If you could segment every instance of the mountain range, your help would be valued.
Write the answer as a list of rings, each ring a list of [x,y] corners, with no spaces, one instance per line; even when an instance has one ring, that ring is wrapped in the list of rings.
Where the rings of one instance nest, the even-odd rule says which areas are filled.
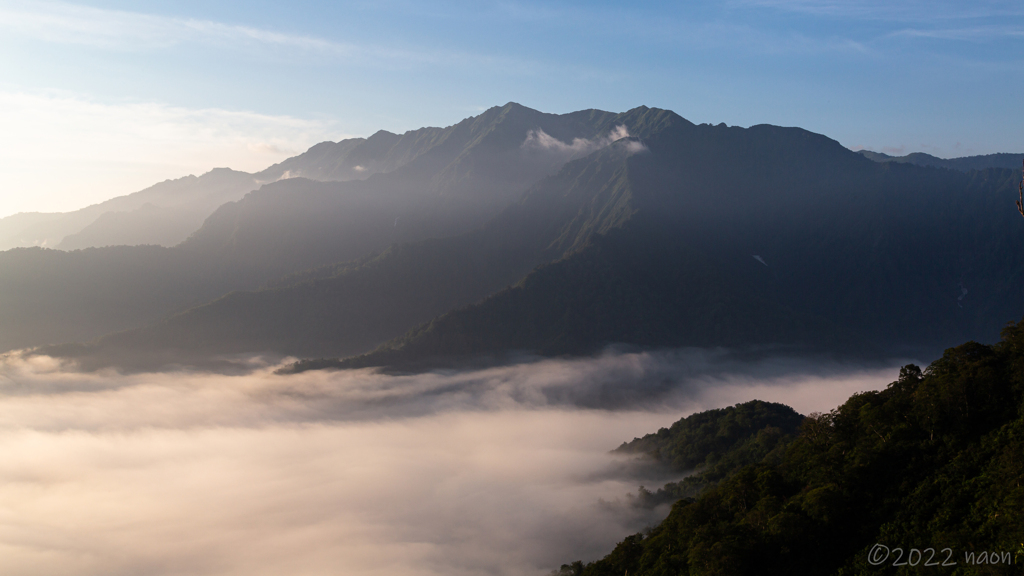
[[[224,170],[173,181],[69,215],[21,215],[0,221],[0,229],[47,230],[20,237],[59,239],[58,247],[97,246],[80,250],[10,249],[0,255],[0,346],[72,357],[87,367],[116,365],[128,370],[197,363],[228,355],[261,354],[307,358],[288,370],[331,367],[432,367],[523,352],[547,355],[592,353],[612,343],[643,347],[683,346],[771,347],[874,355],[933,353],[964,339],[993,341],[1004,323],[1023,315],[1021,224],[1013,207],[1021,154],[954,159],[941,166],[848,150],[832,139],[797,128],[696,125],[670,111],[640,107],[621,114],[590,110],[560,115],[546,114],[511,103],[451,126],[323,144],[255,175]],[[135,236],[160,246],[98,247]],[[185,235],[186,211],[202,223]]]
[[[913,153],[902,156],[892,156],[887,154],[864,150],[858,152],[872,160],[879,162],[886,162],[905,163],[920,166],[945,168],[959,171],[982,170],[989,168],[997,168],[1016,169],[1022,167],[1022,159],[1020,154],[1001,153],[945,159],[924,153]]]

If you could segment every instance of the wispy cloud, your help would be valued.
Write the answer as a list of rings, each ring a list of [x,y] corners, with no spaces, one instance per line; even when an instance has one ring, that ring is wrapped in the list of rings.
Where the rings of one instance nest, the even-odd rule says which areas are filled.
[[[505,57],[472,52],[379,45],[347,42],[307,35],[292,34],[255,27],[198,19],[98,8],[58,2],[16,2],[0,3],[0,29],[5,29],[8,34],[25,36],[52,43],[75,44],[108,49],[128,51],[163,49],[190,44],[212,46],[230,51],[274,49],[274,57],[281,57],[281,50],[295,52],[297,57],[322,56],[355,64],[378,65],[385,63],[404,65],[424,63],[447,66],[471,64],[484,65],[501,65],[506,72],[533,73],[539,64]]]
[[[872,23],[872,27],[862,32],[863,39],[860,45],[890,38],[922,38],[959,41],[989,41],[997,39],[1023,37],[1024,33],[1020,21],[1024,16],[1024,10],[1018,2],[987,2],[966,4],[961,2],[898,2],[838,0],[822,1],[800,0],[736,0],[730,4],[737,9],[757,8],[798,14],[820,20]],[[890,30],[880,33],[874,24]]]
[[[254,42],[350,55],[357,49],[353,46],[306,36],[291,35],[245,26],[227,24],[205,20],[179,18],[53,2],[10,2],[0,5],[0,25],[10,32],[33,37],[50,42],[81,44],[101,47],[133,49],[165,47],[188,42]]]
[[[732,0],[729,4],[735,7],[756,7],[823,17],[877,21],[905,22],[909,21],[930,22],[946,20],[974,20],[988,18],[1024,16],[1024,11],[1018,2],[994,1],[965,3],[956,1],[931,1],[915,0],[900,2],[894,2],[882,0]]]
[[[889,34],[893,37],[926,38],[944,40],[953,40],[979,42],[987,42],[1000,39],[1011,38],[1024,38],[1024,27],[1018,26],[1006,26],[994,25],[992,26],[979,26],[956,28],[928,29],[914,28],[902,29]]]

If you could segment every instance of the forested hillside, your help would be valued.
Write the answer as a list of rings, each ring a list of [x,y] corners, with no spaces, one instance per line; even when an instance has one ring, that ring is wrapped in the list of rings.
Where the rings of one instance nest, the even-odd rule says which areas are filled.
[[[734,467],[726,479],[695,497],[680,499],[663,522],[649,531],[626,537],[607,557],[590,563],[576,562],[564,565],[559,574],[591,576],[631,574],[637,576],[719,574],[863,575],[882,573],[1019,574],[1024,553],[1024,322],[1006,327],[1002,341],[992,346],[969,342],[948,350],[925,370],[909,364],[884,391],[858,393],[828,414],[812,414],[802,422],[798,437],[777,453],[754,464]],[[664,432],[632,443],[635,448],[661,450]]]

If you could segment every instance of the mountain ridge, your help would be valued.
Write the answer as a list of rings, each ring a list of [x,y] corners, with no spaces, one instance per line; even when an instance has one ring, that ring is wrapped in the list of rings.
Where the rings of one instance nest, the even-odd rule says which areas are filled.
[[[883,237],[865,237],[861,230],[888,227],[892,245],[882,257],[898,267],[910,262],[903,252],[915,253],[934,273],[949,276],[949,268],[970,269],[998,265],[990,254],[969,265],[963,258],[963,249],[947,237],[975,225],[961,213],[978,214],[979,207],[971,197],[970,187],[996,187],[1003,193],[1012,192],[1020,173],[995,169],[951,177],[936,169],[873,164],[832,141],[797,130],[754,126],[746,131],[747,141],[734,143],[737,157],[752,158],[748,146],[765,132],[791,135],[795,140],[808,139],[815,151],[830,149],[847,171],[835,173],[836,164],[815,173],[815,167],[823,165],[814,154],[803,157],[810,169],[800,171],[801,185],[778,166],[793,166],[783,159],[793,149],[785,146],[765,147],[758,164],[747,171],[730,174],[728,165],[715,168],[710,159],[675,160],[674,169],[685,172],[701,164],[719,170],[725,180],[717,185],[714,201],[708,206],[706,185],[690,172],[685,182],[692,192],[671,197],[674,206],[650,201],[662,191],[679,188],[664,181],[646,182],[648,194],[641,194],[635,206],[650,216],[633,231],[675,227],[691,229],[680,234],[690,248],[698,248],[685,267],[701,266],[696,262],[721,262],[701,273],[707,278],[729,278],[724,285],[736,285],[734,296],[723,286],[714,297],[707,292],[697,309],[735,311],[760,300],[744,319],[687,320],[702,329],[678,331],[692,335],[679,341],[654,313],[654,301],[630,312],[640,323],[609,319],[607,326],[587,324],[614,307],[606,296],[622,293],[612,276],[592,276],[573,290],[581,307],[570,322],[559,324],[554,320],[574,306],[548,296],[554,286],[572,286],[581,279],[566,271],[561,280],[540,278],[577,266],[625,270],[631,257],[628,251],[607,262],[607,256],[576,254],[577,264],[555,263],[534,271],[525,281],[468,308],[454,310],[365,355],[348,359],[304,361],[284,371],[330,367],[412,366],[449,365],[475,355],[492,355],[506,348],[546,354],[593,353],[608,344],[690,346],[798,343],[850,347],[864,346],[873,323],[887,325],[894,336],[879,340],[879,349],[901,343],[930,341],[931,350],[943,346],[939,333],[947,341],[968,332],[981,340],[999,332],[1000,319],[1019,311],[1012,306],[991,317],[986,311],[960,320],[937,313],[942,298],[924,285],[926,274],[901,278],[871,262]],[[797,259],[785,252],[798,252],[831,236],[829,242],[847,246],[829,252],[852,253],[851,271],[836,277],[845,279],[811,299],[800,287],[837,274],[825,252],[812,253]],[[1012,245],[1013,213],[997,209],[989,192],[984,209],[1000,221],[1001,245]],[[767,323],[757,340],[720,331],[722,326],[736,327],[761,315]],[[872,294],[895,281],[899,306],[886,306],[856,295],[857,290]],[[660,296],[668,310],[684,309],[692,295],[683,298],[666,276]],[[757,184],[775,180],[792,191],[786,199],[743,184],[746,177]],[[756,275],[770,272],[771,267],[793,268],[799,279],[785,283]],[[999,272],[978,270],[980,280],[1001,291],[1008,288]],[[902,231],[907,226],[930,234],[939,242],[934,246]],[[642,325],[667,335],[654,340],[635,330]],[[849,177],[861,177],[871,192],[849,187]],[[779,244],[779,229],[788,227],[800,233]],[[934,214],[933,224],[913,223],[922,212]],[[627,291],[627,300],[647,297],[638,286]],[[667,170],[635,168],[636,175],[665,174]],[[631,253],[642,254],[660,244],[652,241]],[[711,260],[694,255],[710,244]],[[954,198],[964,206],[950,211],[946,203]],[[934,189],[942,190],[942,200],[933,206]],[[1020,258],[1004,260],[1012,263],[1018,276],[1021,262]],[[776,312],[770,314],[762,298],[775,303]],[[935,323],[929,331],[916,326],[922,321]],[[714,150],[714,143],[701,138],[705,150]],[[731,129],[714,127],[727,140]],[[840,332],[837,327],[849,324],[857,329]],[[650,157],[636,156],[633,163],[645,163]],[[709,235],[724,226],[732,232]],[[972,245],[990,244],[974,236]],[[665,251],[664,265],[676,257]],[[936,258],[935,253],[949,254],[954,259]],[[733,298],[724,308],[719,298]],[[647,143],[657,151],[656,137]],[[864,276],[875,278],[862,287]],[[750,256],[763,254],[761,263]],[[860,247],[848,245],[856,237]],[[764,339],[768,333],[779,341]]]
[[[419,155],[394,170],[347,182],[317,182],[299,177],[280,180],[222,206],[178,251],[199,259],[215,274],[247,278],[241,292],[216,296],[199,304],[74,347],[43,348],[98,365],[140,353],[191,362],[202,355],[260,353],[336,358],[302,366],[428,366],[437,359],[456,363],[517,350],[546,354],[590,354],[611,343],[639,346],[816,346],[862,354],[939,348],[955,337],[985,340],[998,330],[998,319],[1016,316],[1024,295],[1012,279],[1024,275],[1024,262],[1011,254],[1019,227],[1000,199],[1014,190],[1020,172],[994,168],[964,172],[871,160],[827,137],[798,128],[757,125],[749,128],[692,124],[671,111],[640,107],[619,114],[592,110],[553,116],[510,104],[447,127],[408,134],[425,143]],[[494,188],[467,186],[488,174],[498,181]],[[524,191],[510,196],[507,177],[512,171]],[[394,135],[379,133],[384,144],[395,143]]]
[[[470,140],[463,139],[459,155],[448,150],[445,164],[430,158],[407,169],[424,177],[411,178],[408,174],[380,173],[361,181],[339,182],[316,182],[301,178],[284,179],[249,192],[242,199],[221,205],[198,232],[168,253],[188,252],[202,273],[188,274],[192,281],[229,288],[219,294],[210,293],[210,302],[232,289],[251,290],[272,282],[275,278],[314,267],[361,259],[386,249],[390,245],[455,234],[473,228],[479,220],[504,207],[500,189],[485,207],[449,193],[439,199],[431,190],[433,176],[424,170],[444,171],[450,158],[474,159],[464,148]],[[537,159],[522,149],[528,132],[546,128],[520,123],[514,128],[524,136],[505,136],[503,146],[510,162],[537,167]],[[578,124],[593,116],[604,122],[577,136],[580,142],[591,143],[590,135],[600,135],[598,147],[608,145],[604,126],[616,127],[621,114],[591,111],[573,117]],[[10,345],[40,345],[82,338],[83,332],[63,331],[55,317],[51,336],[12,341]],[[180,311],[180,300],[156,299],[151,313],[139,317],[136,327],[157,321],[160,316]],[[544,117],[551,132],[575,130],[569,125],[559,128],[562,115],[544,115],[511,107],[504,114]],[[22,306],[19,302],[32,300],[27,285],[0,298],[13,309]],[[90,308],[90,299],[102,299],[101,293],[72,287],[76,304]],[[557,169],[561,162],[579,150],[569,150],[568,154],[540,162],[544,172]],[[478,119],[476,140],[495,139],[502,132],[480,128],[488,124]],[[498,275],[484,283],[496,289],[518,278]],[[41,318],[59,314],[60,307],[47,309],[34,305]],[[520,176],[523,189],[534,175],[526,170]],[[642,119],[650,110],[638,109],[632,116]],[[5,328],[14,337],[19,331],[16,323]],[[483,188],[472,194],[484,198],[491,192]],[[479,163],[474,169],[485,174],[487,166]],[[132,284],[122,273],[110,271],[115,276]],[[0,271],[17,277],[15,268],[4,272],[0,261]],[[501,115],[501,108],[491,111],[492,119]],[[463,128],[468,135],[471,122],[463,121]],[[123,266],[125,272],[135,265],[128,261]],[[667,113],[656,111],[664,124]],[[573,139],[555,146],[572,146]],[[403,193],[412,200],[401,204]],[[217,278],[232,278],[226,285]],[[83,339],[87,341],[103,334],[94,334]]]
[[[867,158],[879,162],[886,162],[905,163],[923,166],[946,168],[960,171],[981,170],[988,168],[997,168],[1016,169],[1024,165],[1024,154],[1001,153],[944,159],[926,153],[918,152],[912,153],[902,156],[892,156],[887,154],[865,150],[857,151]]]

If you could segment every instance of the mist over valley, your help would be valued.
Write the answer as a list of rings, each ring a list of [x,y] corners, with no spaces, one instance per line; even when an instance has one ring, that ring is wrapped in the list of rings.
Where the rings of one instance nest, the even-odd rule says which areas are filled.
[[[641,106],[619,113],[591,109],[552,115],[510,102],[453,124],[323,143],[257,173],[215,168],[69,213],[24,213],[0,219],[0,565],[11,574],[545,574],[578,575],[708,573],[757,574],[756,550],[773,569],[789,573],[864,573],[863,551],[883,533],[938,538],[959,545],[983,533],[987,545],[1009,545],[1022,525],[995,518],[1019,499],[1020,327],[1009,323],[1024,315],[1024,228],[1011,203],[1020,191],[1022,153],[951,158],[853,151],[826,136],[796,127],[696,124],[669,110]],[[990,515],[987,520],[946,511],[935,529],[921,528],[945,496],[931,491],[956,472],[955,502]],[[966,487],[1007,486],[984,497]],[[817,552],[792,553],[803,542]]]
[[[0,502],[4,506],[3,566],[12,573],[51,574],[230,574],[329,573],[342,566],[348,574],[530,574],[545,572],[569,559],[600,557],[625,535],[657,523],[668,511],[667,503],[647,510],[629,499],[640,484],[655,488],[682,475],[610,450],[693,412],[758,399],[787,403],[805,413],[826,410],[854,391],[882,388],[895,370],[891,366],[866,369],[826,362],[811,364],[796,359],[738,363],[722,351],[683,350],[669,353],[608,353],[595,359],[541,360],[498,368],[390,376],[366,370],[274,375],[274,364],[235,376],[200,372],[120,373],[74,371],[51,357],[5,358],[0,368],[0,443],[6,456],[0,467]]]

